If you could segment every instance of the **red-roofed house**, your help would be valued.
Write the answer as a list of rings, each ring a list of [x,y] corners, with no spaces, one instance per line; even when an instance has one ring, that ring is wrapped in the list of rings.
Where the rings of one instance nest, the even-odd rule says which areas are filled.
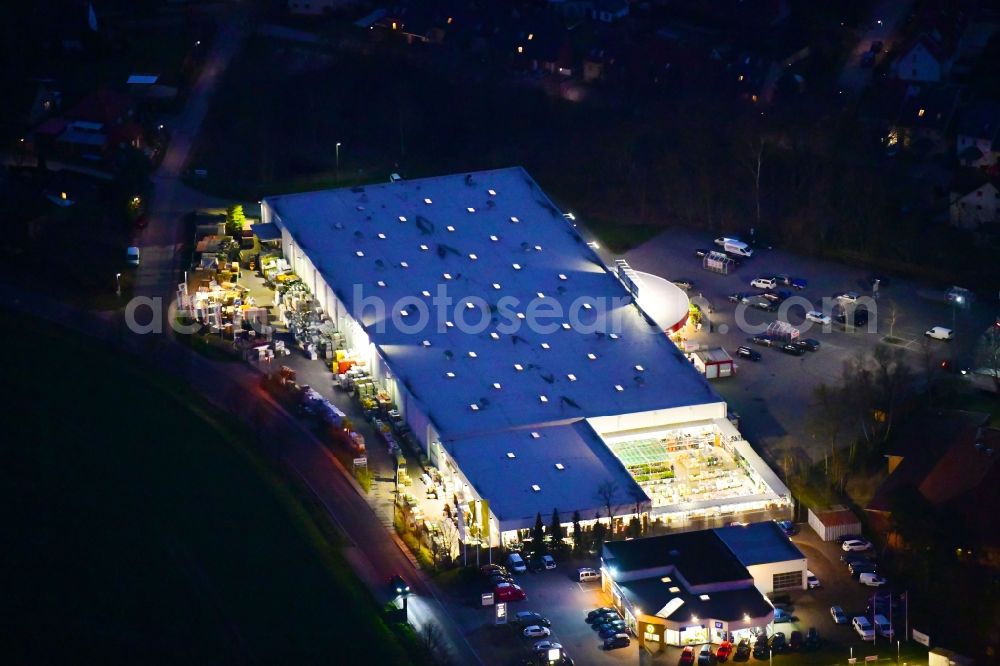
[[[94,161],[105,161],[120,149],[128,147],[139,149],[144,148],[144,130],[134,119],[134,106],[130,97],[106,88],[102,88],[79,102],[64,113],[62,117],[50,119],[34,130],[34,141],[39,150],[49,154],[60,155]]]

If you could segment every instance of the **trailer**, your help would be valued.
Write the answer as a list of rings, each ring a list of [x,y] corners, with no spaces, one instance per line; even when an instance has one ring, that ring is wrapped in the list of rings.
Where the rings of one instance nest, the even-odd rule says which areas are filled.
[[[703,259],[703,269],[720,274],[725,275],[729,274],[735,267],[735,261],[723,252],[712,251],[707,253]]]

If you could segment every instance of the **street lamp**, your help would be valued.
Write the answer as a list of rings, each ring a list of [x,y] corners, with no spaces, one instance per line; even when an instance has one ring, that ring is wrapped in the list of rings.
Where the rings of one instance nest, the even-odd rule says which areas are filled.
[[[120,273],[116,273],[116,295],[120,297],[121,295],[121,287],[120,283],[121,273],[119,272]]]
[[[339,150],[341,146],[341,142],[336,142],[335,146],[336,160],[335,177],[337,182],[339,182]]]

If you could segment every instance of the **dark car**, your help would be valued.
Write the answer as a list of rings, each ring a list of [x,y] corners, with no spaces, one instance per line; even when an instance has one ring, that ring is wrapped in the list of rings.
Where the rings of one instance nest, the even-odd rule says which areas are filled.
[[[497,572],[496,572],[489,575],[488,579],[491,584],[504,583],[511,583],[515,581],[511,576]]]
[[[616,613],[608,613],[596,617],[590,621],[592,630],[599,631],[601,627],[612,623],[621,622],[620,616]]]
[[[809,628],[803,642],[803,649],[808,650],[814,650],[819,648],[820,642],[817,630],[814,628]]]
[[[480,570],[483,575],[489,575],[496,572],[507,574],[508,572],[506,568],[500,565],[496,564],[489,564],[481,566]]]
[[[777,521],[777,524],[786,536],[793,536],[798,532],[798,528],[793,521],[783,520],[781,521]]]
[[[793,343],[785,343],[780,346],[781,351],[787,354],[798,356],[800,356],[805,352],[797,344]]]
[[[389,578],[388,583],[391,592],[393,592],[398,595],[404,595],[410,593],[410,588],[403,578],[397,574]]]
[[[776,311],[778,308],[777,304],[763,297],[750,300],[749,305],[751,307],[768,312]]]
[[[733,658],[734,661],[745,661],[749,659],[751,654],[751,647],[749,641],[744,639],[740,641],[736,646]]]
[[[857,562],[849,565],[849,569],[852,577],[857,578],[863,573],[876,573],[877,567],[875,563],[871,562]]]
[[[752,343],[757,345],[766,346],[771,346],[776,342],[773,339],[764,335],[757,335],[747,339]]]
[[[868,322],[869,315],[867,310],[862,308],[854,309],[853,318],[853,327],[858,328],[865,326]],[[839,324],[846,326],[848,321],[847,313],[843,309],[839,309],[833,313],[833,320]]]
[[[797,651],[801,649],[803,640],[801,631],[794,631],[790,633],[788,644],[788,648],[793,651]]]
[[[699,258],[704,258],[709,252],[710,251],[704,248],[698,248],[696,249],[695,250],[695,256]]]
[[[617,616],[617,611],[612,607],[599,607],[599,608],[589,611],[585,620],[590,624],[602,616],[610,614]]]
[[[736,351],[737,356],[747,358],[751,361],[756,362],[760,361],[762,357],[758,351],[754,350],[747,346],[739,346]]]
[[[860,562],[872,562],[871,558],[864,552],[844,552],[840,558],[842,562],[848,565]]]
[[[545,565],[541,558],[533,558],[529,560],[528,565],[530,570],[536,572],[540,572],[545,570]]]
[[[609,624],[602,624],[598,629],[598,635],[602,640],[624,632],[626,629],[625,624],[611,623]]]
[[[715,663],[716,659],[715,654],[713,653],[710,645],[706,644],[700,649],[698,656],[698,666],[710,666]]]
[[[754,658],[762,660],[768,660],[771,652],[767,638],[761,637],[755,642],[752,653]]]
[[[801,278],[792,278],[790,284],[793,288],[797,290],[801,290],[805,289],[808,285],[808,280]]]
[[[776,653],[781,653],[787,651],[788,645],[784,632],[777,632],[770,637],[770,648]]]
[[[729,295],[728,300],[735,303],[746,303],[752,295],[746,292],[736,292]]]
[[[795,340],[795,344],[801,348],[807,351],[813,352],[817,351],[820,347],[820,342],[817,340],[809,338],[804,339],[800,338]]]
[[[609,650],[627,647],[630,645],[630,640],[628,636],[622,632],[616,635],[605,639],[603,646],[605,650]]]
[[[517,624],[526,627],[535,625],[545,627],[551,627],[551,621],[539,613],[527,611],[519,612],[515,616]]]

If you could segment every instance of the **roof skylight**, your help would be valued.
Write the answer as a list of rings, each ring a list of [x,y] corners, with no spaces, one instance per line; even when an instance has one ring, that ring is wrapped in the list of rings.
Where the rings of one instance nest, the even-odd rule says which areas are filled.
[[[564,274],[559,274],[558,276],[560,280],[564,281],[568,279],[568,277]]]
[[[477,356],[476,352],[472,351],[469,351],[468,354],[469,358],[473,358],[473,359],[477,358]]]
[[[432,199],[428,198],[424,198],[424,203],[428,205],[432,204]]]
[[[487,193],[491,196],[496,196],[496,191],[493,189],[489,189]]]
[[[511,267],[515,270],[521,270],[522,266],[518,263],[513,263]]]
[[[467,209],[466,209],[468,213],[473,213],[475,212],[475,208],[471,207],[467,207]]]
[[[540,402],[545,403],[549,402],[548,401],[548,399],[546,395],[543,394],[539,396]]]
[[[531,431],[530,436],[534,439],[538,439],[541,437],[540,433],[536,431]]]
[[[424,290],[420,293],[425,297],[430,297],[431,295],[431,294],[428,290]]]
[[[442,277],[446,280],[450,280],[452,279],[452,275],[450,273],[446,272],[442,274]]]
[[[473,404],[470,404],[470,409],[473,411],[479,411],[479,405],[475,403],[471,403]]]
[[[378,280],[380,281],[377,281],[377,286],[382,287],[386,287],[386,282],[382,280]]]
[[[399,216],[398,218],[400,222],[406,222],[407,220],[408,219],[404,216]]]
[[[364,257],[364,252],[360,250],[359,250],[357,251],[356,252],[356,256],[359,257]]]
[[[593,353],[589,353],[588,352],[587,357],[589,360],[595,360],[597,359],[597,355]]]
[[[704,601],[708,601],[710,600],[710,596],[707,594],[701,594],[699,597],[700,600]]]
[[[637,372],[642,372],[644,371],[644,367],[641,365],[638,364],[634,366],[634,367]]]
[[[567,322],[565,322],[561,325],[564,330],[569,330],[571,329],[571,325]]]
[[[540,486],[536,484],[533,484],[531,487],[533,491],[538,492],[541,490]]]
[[[513,223],[518,223],[519,221],[518,217],[515,216],[511,216],[510,218],[510,222]]]
[[[541,343],[541,348],[547,350],[551,348],[549,343],[545,342],[542,342],[544,343]]]
[[[499,340],[500,338],[499,334],[495,332],[491,332],[490,335],[490,337],[494,340]]]
[[[492,285],[495,290],[497,290],[501,289],[501,287],[500,283],[493,283]]]
[[[446,230],[450,232],[454,232],[455,231],[455,227],[451,225],[446,226]]]
[[[478,258],[478,256],[474,253],[470,253],[468,257],[472,260],[477,260]]]
[[[501,390],[502,386],[499,382],[494,382],[493,384],[493,388],[497,390]]]
[[[572,382],[576,381],[577,380],[577,376],[576,378],[575,374],[569,373],[571,374],[567,374],[567,379]]]
[[[516,455],[512,452],[508,452],[507,451],[506,456],[508,459],[512,459],[516,458]]]
[[[430,340],[424,340],[423,339],[422,344],[424,347],[430,347],[432,343],[431,344]]]
[[[429,249],[427,245],[425,244],[420,244],[419,248],[420,248],[421,251],[426,251]]]
[[[377,234],[378,238],[384,240],[387,238],[385,233],[381,233],[381,232]]]
[[[560,471],[563,471],[565,468],[565,466],[561,463],[555,463],[555,468]]]
[[[514,366],[515,370],[518,371],[523,371],[523,366],[519,363],[515,363]]]
[[[490,235],[490,237],[489,237],[492,242],[497,242],[499,239],[499,237],[495,235]]]
[[[624,391],[624,387],[622,385],[618,384],[615,385],[615,390],[619,392],[623,392]]]
[[[404,268],[408,268],[409,266],[408,262],[404,261],[401,261],[400,263],[400,267]]]
[[[456,377],[456,375],[454,372],[450,371],[449,371],[445,373],[445,376],[450,379],[452,379]]]

